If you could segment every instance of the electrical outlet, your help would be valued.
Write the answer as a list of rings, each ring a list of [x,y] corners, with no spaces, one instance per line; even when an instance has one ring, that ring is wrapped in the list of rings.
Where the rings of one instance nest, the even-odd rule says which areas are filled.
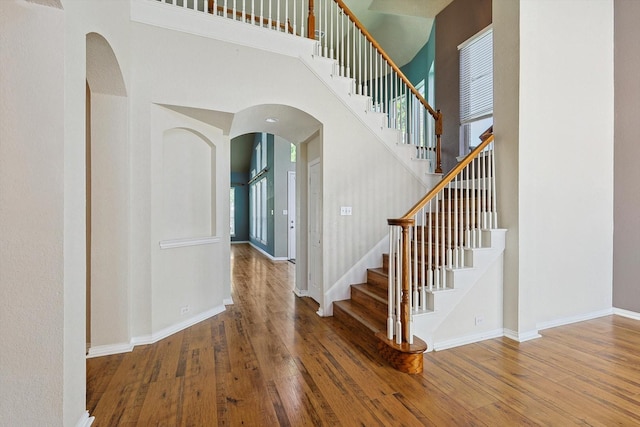
[[[482,316],[476,316],[475,319],[475,324],[476,326],[481,325],[484,321],[484,317]]]
[[[352,207],[348,207],[342,206],[341,209],[340,214],[343,216],[347,216],[352,215]]]
[[[190,309],[189,305],[184,305],[186,306],[181,307],[180,312],[181,315],[183,315],[187,314],[190,310]]]

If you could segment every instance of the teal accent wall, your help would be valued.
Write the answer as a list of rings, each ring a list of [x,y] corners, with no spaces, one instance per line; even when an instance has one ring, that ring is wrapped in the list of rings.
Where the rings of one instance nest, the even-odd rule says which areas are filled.
[[[231,175],[231,185],[235,192],[235,236],[231,236],[231,241],[245,242],[249,241],[249,187],[248,183],[250,174],[246,173],[233,172]]]
[[[435,59],[436,35],[436,27],[434,22],[431,30],[428,42],[424,45],[412,60],[401,68],[401,70],[410,81],[415,86],[423,80],[425,83],[425,98],[428,98],[427,89],[428,76],[429,70]]]

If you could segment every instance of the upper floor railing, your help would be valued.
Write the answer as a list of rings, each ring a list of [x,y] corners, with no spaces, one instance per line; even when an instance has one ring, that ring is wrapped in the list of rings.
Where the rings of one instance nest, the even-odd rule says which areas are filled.
[[[386,126],[398,130],[401,143],[410,144],[416,147],[416,158],[431,160],[432,172],[441,173],[441,154],[442,114],[426,102],[424,92],[416,88],[342,0],[152,0],[180,7],[278,31],[311,38],[317,40],[317,54],[336,61],[335,75],[353,79],[352,93],[370,97],[369,111],[385,114]]]

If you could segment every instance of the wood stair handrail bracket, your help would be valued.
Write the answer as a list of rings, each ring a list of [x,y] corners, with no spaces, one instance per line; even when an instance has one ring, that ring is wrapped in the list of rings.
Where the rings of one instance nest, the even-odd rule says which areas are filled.
[[[443,132],[442,113],[438,110],[434,110],[385,51],[380,45],[371,35],[365,27],[342,0],[334,0],[359,30],[378,52],[382,56],[410,90],[413,95],[418,99],[423,106],[435,120],[436,150],[436,162],[435,173],[442,173],[441,156],[441,136]],[[315,37],[315,31],[312,37],[311,29],[309,29],[309,38],[316,38]],[[310,14],[313,13],[310,4]],[[314,0],[310,0],[311,5]]]

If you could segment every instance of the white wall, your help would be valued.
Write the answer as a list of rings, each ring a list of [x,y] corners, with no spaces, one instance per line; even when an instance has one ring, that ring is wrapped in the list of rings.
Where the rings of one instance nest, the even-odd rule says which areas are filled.
[[[494,40],[494,130],[496,141],[496,155],[499,226],[509,230],[506,236],[506,250],[504,256],[504,266],[503,319],[505,328],[517,335],[536,331],[533,298],[523,298],[523,292],[520,288],[520,269],[519,214],[520,210],[519,197],[519,138],[520,118],[519,114],[520,80],[520,1],[506,0],[494,0],[492,4]]]
[[[82,301],[84,297],[83,289],[70,289],[65,275],[63,235],[65,229],[63,196],[64,186],[65,111],[64,74],[64,14],[62,10],[21,1],[1,1],[0,4],[0,132],[0,325],[0,426],[31,425],[62,425],[62,419],[78,421],[85,403],[79,401],[82,396],[83,374],[66,370],[71,354],[64,351],[78,349],[74,342],[79,342],[82,351],[84,336],[84,319],[72,326],[65,322],[63,307]],[[65,398],[69,398],[74,414],[65,413]],[[78,291],[77,295],[68,296],[67,291]],[[67,387],[81,389],[68,392]],[[35,67],[34,58],[39,58]]]
[[[151,105],[150,146],[152,188],[151,195],[151,238],[152,274],[151,291],[148,302],[151,306],[152,320],[151,336],[162,335],[176,325],[207,313],[214,313],[224,310],[224,299],[229,297],[230,259],[229,213],[230,164],[229,138],[216,128],[160,106]],[[159,243],[193,239],[216,238],[204,244],[196,240],[185,246],[162,249]]]
[[[288,233],[289,227],[288,220],[288,216],[282,213],[288,208],[288,171],[294,171],[297,165],[291,162],[291,143],[276,135],[274,138],[274,257],[287,257],[288,253]]]
[[[542,328],[603,313],[611,308],[612,277],[613,187],[613,4],[611,0],[593,0],[586,3],[576,0],[547,1],[522,0],[520,4],[520,31],[519,178],[519,297],[535,300],[535,322]],[[520,319],[529,312],[519,313]]]
[[[298,58],[281,55],[145,25],[133,24],[132,57],[146,57],[144,61],[135,64],[133,76],[133,135],[141,155],[147,139],[146,105],[153,103],[193,106],[206,110],[235,113],[254,105],[269,104],[283,104],[305,111],[322,123],[323,203],[323,282],[326,290],[334,283],[357,261],[387,233],[386,219],[390,217],[402,215],[422,193],[424,188],[363,123],[358,120]],[[340,206],[353,206],[353,216],[339,216]],[[216,76],[203,84],[192,84],[201,80],[203,76]],[[219,64],[234,64],[231,68]],[[255,73],[258,64],[261,72]]]
[[[91,242],[91,347],[119,343],[125,343],[129,341],[129,220],[129,154],[127,97],[91,93],[91,100]]]

